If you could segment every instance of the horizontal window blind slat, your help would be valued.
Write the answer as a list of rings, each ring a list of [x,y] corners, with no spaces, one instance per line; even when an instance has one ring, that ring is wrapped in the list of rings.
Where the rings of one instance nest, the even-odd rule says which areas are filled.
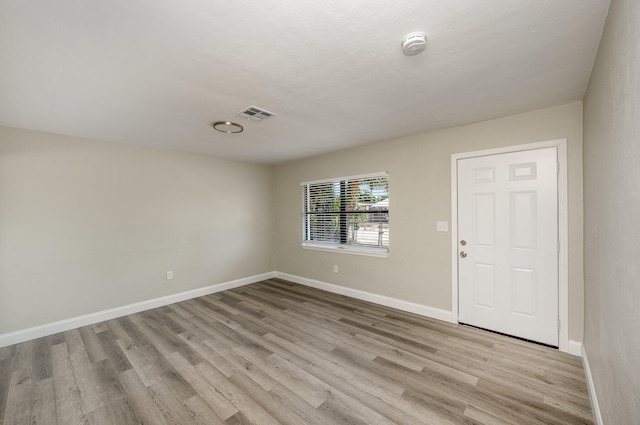
[[[336,177],[335,178],[314,180],[312,181],[301,182],[300,184],[301,186],[314,185],[324,183],[332,183],[338,181],[344,181],[356,179],[376,178],[383,177],[387,178],[389,173],[382,171],[381,172],[377,172],[357,175]]]
[[[307,214],[325,214],[329,215],[329,214],[333,215],[345,213],[348,214],[368,214],[387,213],[390,211],[388,210],[351,210],[347,211],[325,212],[318,212],[308,211],[304,213]]]

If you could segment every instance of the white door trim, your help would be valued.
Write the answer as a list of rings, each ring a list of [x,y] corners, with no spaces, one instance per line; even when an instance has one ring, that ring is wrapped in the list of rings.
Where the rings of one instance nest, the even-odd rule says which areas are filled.
[[[560,248],[559,257],[559,292],[558,297],[559,307],[558,316],[561,324],[559,335],[559,350],[563,352],[569,352],[568,317],[568,209],[567,162],[567,138],[547,141],[478,151],[451,154],[451,208],[452,288],[452,322],[458,323],[458,219],[458,213],[457,200],[458,196],[457,167],[457,160],[462,159],[553,147],[557,147],[559,168],[558,179],[558,227]]]

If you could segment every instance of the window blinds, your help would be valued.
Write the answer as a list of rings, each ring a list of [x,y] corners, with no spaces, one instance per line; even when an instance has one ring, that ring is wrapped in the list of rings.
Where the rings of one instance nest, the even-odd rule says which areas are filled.
[[[388,252],[389,236],[389,206],[388,175],[384,173],[373,174],[302,183],[303,195],[303,245],[377,252]]]

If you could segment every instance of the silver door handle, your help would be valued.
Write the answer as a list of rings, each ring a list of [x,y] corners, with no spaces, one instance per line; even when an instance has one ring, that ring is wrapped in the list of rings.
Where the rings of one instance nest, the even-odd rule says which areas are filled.
[[[460,257],[463,258],[467,257],[467,253],[463,251],[460,252]]]

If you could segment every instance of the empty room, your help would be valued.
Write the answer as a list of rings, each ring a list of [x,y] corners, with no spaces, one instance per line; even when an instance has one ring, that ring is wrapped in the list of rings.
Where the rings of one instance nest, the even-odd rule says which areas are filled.
[[[470,424],[640,424],[640,171],[640,3],[636,0],[337,1],[331,0],[285,2],[177,0],[149,1],[0,0],[0,425],[44,424],[65,425]]]

